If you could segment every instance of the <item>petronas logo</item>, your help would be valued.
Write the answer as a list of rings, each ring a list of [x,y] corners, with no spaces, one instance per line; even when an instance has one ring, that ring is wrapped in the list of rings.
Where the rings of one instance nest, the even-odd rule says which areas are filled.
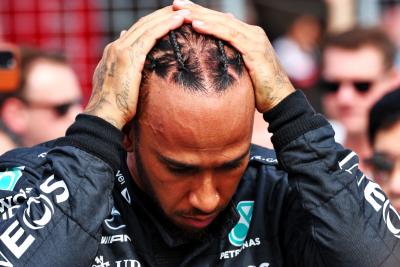
[[[229,240],[231,244],[235,246],[240,247],[242,246],[246,238],[249,228],[251,221],[253,211],[254,201],[240,201],[237,206],[237,210],[240,216],[240,220],[239,221],[229,234]]]
[[[22,175],[22,169],[23,171],[25,167],[23,166],[19,167],[14,167],[10,169],[6,169],[4,172],[0,172],[0,190],[4,190],[11,191],[13,190],[16,184],[21,177]]]

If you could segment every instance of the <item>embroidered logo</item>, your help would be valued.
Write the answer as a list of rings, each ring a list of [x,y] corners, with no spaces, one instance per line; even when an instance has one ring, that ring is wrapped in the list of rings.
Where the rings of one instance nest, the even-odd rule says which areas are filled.
[[[239,221],[229,234],[229,240],[231,244],[235,246],[240,247],[242,246],[246,238],[249,228],[251,221],[253,211],[254,201],[240,201],[237,206],[237,210],[240,216],[240,220]]]
[[[11,191],[13,190],[16,184],[22,175],[22,169],[23,171],[24,167],[14,167],[16,168],[7,169],[3,172],[0,172],[0,190],[4,190]]]

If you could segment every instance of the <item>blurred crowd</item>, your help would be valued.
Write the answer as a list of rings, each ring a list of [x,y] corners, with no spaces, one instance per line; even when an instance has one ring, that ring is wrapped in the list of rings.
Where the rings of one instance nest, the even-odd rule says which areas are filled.
[[[375,178],[392,200],[393,206],[400,211],[400,145],[397,141],[400,137],[400,1],[348,0],[284,0],[280,1],[264,0],[221,1],[197,2],[232,13],[239,18],[262,26],[270,37],[279,59],[296,88],[303,90],[316,110],[326,115],[335,129],[337,142],[353,150],[359,155],[361,168],[370,176]],[[34,40],[18,39],[18,31],[10,35],[10,14],[18,18],[12,1],[5,1],[6,5],[0,8],[0,154],[17,147],[34,145],[62,136],[77,114],[81,111],[88,94],[75,60],[80,57],[67,52],[68,59],[74,59],[72,63],[63,55]],[[261,114],[255,114],[253,142],[263,146],[272,147],[266,125]],[[104,42],[96,45],[101,48],[110,39],[115,38],[115,33],[94,40]],[[135,21],[119,16],[125,20],[116,31],[124,30]],[[145,14],[136,6],[142,1],[137,1],[135,10],[138,16]],[[93,47],[99,60],[102,52]],[[99,16],[97,8],[89,18]],[[90,46],[84,53],[91,52]],[[114,7],[110,0],[108,7]],[[159,6],[165,2],[159,1]],[[54,2],[65,3],[61,0]]]

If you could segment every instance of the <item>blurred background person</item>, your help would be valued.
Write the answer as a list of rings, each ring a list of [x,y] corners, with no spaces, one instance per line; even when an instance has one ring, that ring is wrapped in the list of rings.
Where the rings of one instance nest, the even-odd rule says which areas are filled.
[[[391,39],[394,43],[396,45],[397,51],[395,63],[398,69],[400,70],[400,1],[396,0],[397,1],[391,0],[393,1],[383,1],[382,14],[381,27]]]
[[[6,127],[5,127],[1,118],[3,103],[6,98],[13,92],[17,89],[20,77],[19,58],[19,49],[14,45],[2,42],[0,38],[0,155],[7,151],[17,147],[17,144],[15,138]]]
[[[77,77],[63,56],[59,54],[47,53],[41,51],[33,48],[21,48],[20,81],[16,90],[10,94],[3,100],[1,114],[1,119],[4,127],[18,138],[19,145],[26,146],[30,146],[60,137],[64,135],[66,130],[74,120],[76,115],[82,111],[81,103],[82,99],[81,92]]]
[[[277,38],[273,43],[273,45],[282,65],[287,73],[291,81],[296,88],[303,89],[308,89],[314,86],[319,77],[318,54],[318,48],[321,36],[322,26],[319,20],[314,15],[302,14],[296,17],[285,34]]]
[[[368,114],[370,109],[375,102],[385,94],[397,87],[400,83],[400,77],[394,66],[394,62],[396,51],[395,47],[383,31],[375,28],[356,28],[343,32],[330,35],[325,41],[322,52],[322,75],[323,81],[321,86],[325,91],[322,101],[325,113],[329,119],[339,122],[343,127],[345,131],[343,145],[351,149],[357,153],[361,159],[360,163],[362,166],[362,160],[371,156],[372,150],[369,144],[367,135],[368,119]]]
[[[370,158],[366,160],[367,166],[370,170],[375,180],[387,195],[395,209],[400,212],[400,127],[400,88],[387,94],[374,105],[369,115],[369,126],[368,131],[370,143],[373,149],[373,154]]]

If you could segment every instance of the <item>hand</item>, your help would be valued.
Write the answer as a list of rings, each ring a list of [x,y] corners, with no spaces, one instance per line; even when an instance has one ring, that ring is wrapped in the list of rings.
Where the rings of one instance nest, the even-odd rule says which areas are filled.
[[[200,33],[212,35],[227,42],[238,50],[242,55],[245,65],[249,72],[254,87],[256,100],[256,107],[259,112],[265,112],[271,109],[287,96],[292,93],[294,89],[278,60],[271,44],[263,29],[257,26],[252,26],[234,18],[231,14],[227,14],[207,9],[191,2],[186,0],[175,0],[173,3],[174,10],[190,10],[190,15],[185,18],[185,22],[191,22],[195,30]]]
[[[188,10],[173,11],[172,7],[168,6],[142,18],[127,31],[123,31],[119,39],[107,45],[104,50],[102,58],[96,68],[93,78],[93,88],[91,97],[84,113],[97,116],[107,121],[120,129],[134,117],[136,113],[139,91],[143,69],[146,57],[158,39],[166,35],[169,31],[180,27],[184,21],[184,17],[188,14]]]

